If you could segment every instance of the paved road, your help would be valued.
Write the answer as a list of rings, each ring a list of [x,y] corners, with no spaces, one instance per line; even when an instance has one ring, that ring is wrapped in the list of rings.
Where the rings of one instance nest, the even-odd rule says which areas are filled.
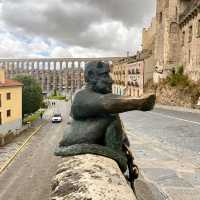
[[[136,160],[140,167],[145,178],[149,181],[154,183],[161,190],[161,196],[157,199],[190,200],[200,200],[200,144],[200,114],[186,113],[156,109],[150,112],[140,112],[136,111],[123,114],[121,116],[126,128],[129,132],[129,137],[132,143],[131,147],[135,154]],[[48,123],[37,135],[33,137],[30,143],[3,174],[0,175],[0,200],[45,200],[49,198],[50,188],[50,181],[55,173],[59,159],[53,156],[53,152],[56,145],[62,136],[63,128],[67,126],[66,123],[56,124]],[[48,118],[54,112],[62,112],[66,120],[69,107],[64,103],[57,103],[56,107],[48,110],[45,117]]]
[[[53,153],[56,145],[60,139],[63,132],[63,128],[67,125],[64,122],[59,124],[53,124],[49,123],[44,127],[43,127],[39,133],[32,138],[31,142],[27,146],[14,161],[10,167],[0,175],[0,200],[45,200],[49,198],[50,190],[50,179],[54,176],[58,163],[60,159],[54,156]],[[45,118],[49,118],[54,112],[62,112],[65,122],[67,117],[68,107],[66,106],[66,102],[56,102],[56,107],[53,107],[46,112]]]
[[[188,113],[174,111],[161,109],[155,109],[150,112],[143,112],[135,111],[122,114],[121,117],[124,122],[125,127],[129,133],[129,137],[132,143],[131,147],[134,152],[137,161],[145,178],[157,185],[162,193],[162,199],[173,199],[177,200],[181,199],[188,200],[200,200],[200,120],[200,114]]]
[[[139,135],[146,135],[159,140],[162,142],[167,142],[173,145],[186,150],[190,150],[199,153],[200,151],[200,114],[188,113],[178,112],[166,110],[159,109],[155,109],[154,111],[144,113],[142,112],[130,112],[123,115],[126,119],[126,124],[131,127],[135,134]]]

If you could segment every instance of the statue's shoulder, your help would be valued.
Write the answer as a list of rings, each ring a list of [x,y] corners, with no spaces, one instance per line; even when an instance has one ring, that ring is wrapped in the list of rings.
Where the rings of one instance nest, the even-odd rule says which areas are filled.
[[[83,88],[77,91],[76,92],[74,95],[74,100],[80,99],[80,98],[85,96],[89,94],[89,92],[87,88]]]
[[[96,98],[96,97],[101,95],[93,91],[89,88],[86,87],[76,92],[74,96],[74,102],[80,102],[84,103],[82,102],[87,102],[91,100]]]

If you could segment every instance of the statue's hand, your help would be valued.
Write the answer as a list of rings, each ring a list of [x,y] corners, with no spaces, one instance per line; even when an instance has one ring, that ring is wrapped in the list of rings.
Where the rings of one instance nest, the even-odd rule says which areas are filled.
[[[141,109],[139,110],[146,111],[152,110],[155,104],[156,97],[155,94],[146,94],[148,95],[144,95],[142,98],[143,100],[143,104]]]

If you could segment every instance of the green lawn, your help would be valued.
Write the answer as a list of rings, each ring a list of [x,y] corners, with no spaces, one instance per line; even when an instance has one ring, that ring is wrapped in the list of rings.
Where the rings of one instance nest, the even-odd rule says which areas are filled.
[[[65,100],[67,98],[64,96],[51,96],[49,97],[48,98],[48,99],[57,100]]]
[[[26,123],[29,122],[31,123],[35,121],[40,118],[40,114],[45,112],[43,111],[45,110],[39,110],[34,113],[24,118],[23,121],[24,124],[28,124]]]

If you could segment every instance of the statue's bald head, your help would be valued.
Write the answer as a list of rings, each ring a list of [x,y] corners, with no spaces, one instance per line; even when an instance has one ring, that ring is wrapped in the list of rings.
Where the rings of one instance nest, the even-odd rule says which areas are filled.
[[[109,64],[101,61],[94,61],[87,63],[85,67],[84,78],[85,76],[85,82],[92,86],[93,90],[100,93],[110,93],[112,90],[112,80],[109,74],[110,71]]]

